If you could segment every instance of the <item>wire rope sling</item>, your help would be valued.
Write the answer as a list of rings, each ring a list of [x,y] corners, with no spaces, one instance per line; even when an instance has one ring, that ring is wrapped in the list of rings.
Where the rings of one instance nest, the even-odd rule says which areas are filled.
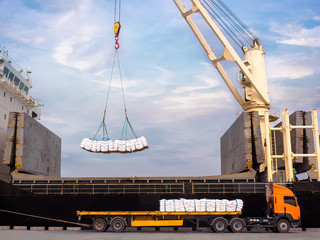
[[[90,152],[105,153],[112,153],[116,152],[125,153],[132,153],[136,151],[140,151],[145,149],[149,147],[146,138],[143,136],[138,138],[130,122],[128,117],[123,85],[122,77],[121,73],[119,53],[118,51],[120,46],[119,43],[119,35],[121,27],[120,20],[121,0],[119,2],[119,8],[118,20],[117,17],[117,0],[115,0],[114,30],[115,36],[115,48],[113,60],[106,101],[102,120],[98,129],[94,136],[91,138],[84,137],[80,145],[81,148]],[[125,117],[123,126],[121,136],[119,140],[110,140],[105,122],[110,91],[113,75],[115,63],[117,63],[119,71],[119,76],[121,84],[123,104]],[[129,140],[127,137],[128,131],[131,131],[133,138]],[[102,139],[98,141],[97,137],[100,131],[102,131]]]

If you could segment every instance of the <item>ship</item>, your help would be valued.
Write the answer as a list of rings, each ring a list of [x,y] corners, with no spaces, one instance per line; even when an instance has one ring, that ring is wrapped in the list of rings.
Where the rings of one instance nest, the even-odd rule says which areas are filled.
[[[292,176],[288,178],[288,173],[292,174],[292,169],[289,173],[285,166],[281,166],[274,176],[266,175],[263,152],[266,144],[262,144],[261,112],[269,108],[268,94],[260,93],[252,86],[247,67],[251,59],[238,63],[244,68],[240,72],[242,76],[241,83],[247,91],[245,102],[237,92],[233,92],[239,104],[249,111],[242,113],[221,139],[221,148],[224,155],[221,160],[223,167],[222,171],[223,175],[215,176],[191,177],[124,177],[112,178],[108,177],[98,178],[65,178],[60,176],[61,168],[61,139],[38,121],[41,114],[41,104],[37,103],[29,94],[31,86],[30,69],[25,75],[21,68],[17,67],[6,51],[1,50],[0,61],[0,93],[5,101],[1,101],[0,124],[1,128],[0,143],[1,170],[0,187],[0,226],[25,226],[29,228],[33,226],[60,226],[65,227],[79,225],[85,227],[91,227],[77,222],[76,212],[80,210],[101,211],[153,211],[159,209],[159,200],[164,199],[177,199],[181,198],[196,199],[208,198],[225,199],[242,199],[245,203],[242,214],[246,216],[264,216],[267,208],[255,208],[251,206],[265,206],[265,185],[272,177],[278,183],[291,189],[297,197],[301,208],[302,229],[320,227],[320,223],[317,219],[320,214],[320,183],[314,171],[310,171],[314,164],[311,155],[303,156],[308,150],[312,150],[309,133],[303,130],[295,132],[296,140],[292,145],[298,147],[294,150],[301,151],[301,159],[296,158],[294,165],[299,172],[309,175],[299,181]],[[224,60],[238,58],[230,55],[235,51],[226,48],[222,57],[218,58],[212,53],[210,58],[216,67]],[[302,122],[305,127],[309,124],[310,112],[298,112],[291,116],[296,123]],[[254,39],[250,51],[246,47],[242,49],[249,59],[252,52],[263,52],[259,39]],[[201,6],[186,11],[179,1],[175,1],[185,19]],[[236,145],[241,146],[241,150],[233,148],[232,144],[228,145],[230,138],[239,140]],[[276,146],[272,149],[285,148],[280,144],[275,144],[276,136],[271,140]],[[257,97],[259,105],[252,105],[256,101],[248,101],[252,97]],[[195,31],[200,42],[204,39],[198,36],[199,32]],[[212,49],[206,49],[209,55]],[[269,119],[268,115],[264,120]]]
[[[41,109],[42,105],[29,95],[32,86],[31,71],[30,67],[25,73],[20,67],[9,55],[7,50],[3,49],[0,49],[0,89],[1,93],[0,112],[1,119],[0,124],[0,159],[3,159],[4,155],[5,144],[7,129],[9,118],[10,112],[16,112],[25,113],[33,119],[39,120],[41,116]],[[9,181],[10,166],[4,164],[0,164],[0,174],[2,175],[2,179]]]
[[[234,173],[217,176],[189,177],[158,177],[96,178],[65,178],[60,176],[61,158],[61,139],[38,122],[41,116],[41,106],[29,95],[31,86],[30,70],[25,74],[9,56],[7,51],[1,50],[0,65],[0,88],[1,94],[5,100],[1,102],[1,158],[5,161],[1,164],[0,198],[0,226],[25,226],[29,228],[33,226],[60,226],[65,227],[78,225],[76,211],[87,209],[99,211],[110,210],[110,211],[129,210],[151,211],[159,209],[159,200],[185,198],[196,199],[207,198],[230,199],[242,198],[246,203],[243,210],[243,216],[263,216],[266,209],[248,207],[253,205],[264,206],[265,182],[259,182],[256,171],[249,171],[241,173]],[[281,184],[292,189],[298,198],[301,207],[303,228],[320,227],[319,221],[314,221],[320,212],[317,204],[320,200],[320,184],[315,177],[310,177],[308,181]],[[50,145],[50,151],[44,146],[37,152],[30,143],[28,137],[37,138],[46,145]],[[33,151],[32,160],[27,156]],[[313,204],[314,208],[310,208]]]

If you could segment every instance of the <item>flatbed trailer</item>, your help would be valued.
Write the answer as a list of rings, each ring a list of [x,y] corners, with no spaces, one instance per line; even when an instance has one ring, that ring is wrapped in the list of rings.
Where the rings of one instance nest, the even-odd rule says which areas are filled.
[[[300,208],[297,199],[291,190],[273,183],[268,183],[266,187],[267,210],[264,217],[241,217],[241,211],[224,212],[218,211],[164,211],[160,209],[162,211],[77,211],[78,221],[80,222],[84,220],[91,223],[94,230],[100,232],[106,231],[110,227],[113,232],[122,232],[127,227],[176,227],[192,226],[194,230],[199,226],[199,222],[203,222],[215,232],[219,233],[224,232],[228,229],[232,232],[242,232],[246,227],[249,231],[252,227],[257,226],[277,232],[288,232],[291,227],[297,227],[301,225],[301,219]],[[250,206],[254,208],[259,206]]]
[[[211,226],[212,230],[216,232],[224,232],[229,225],[231,231],[236,232],[242,231],[245,226],[244,220],[238,217],[242,214],[240,211],[228,212],[173,212],[151,211],[121,211],[117,212],[111,211],[77,211],[78,220],[79,222],[84,218],[92,218],[92,226],[95,231],[101,232],[105,231],[110,227],[113,232],[122,232],[127,227],[182,227],[186,225],[186,223],[191,223],[192,229],[198,229],[200,220],[208,223],[208,226]]]

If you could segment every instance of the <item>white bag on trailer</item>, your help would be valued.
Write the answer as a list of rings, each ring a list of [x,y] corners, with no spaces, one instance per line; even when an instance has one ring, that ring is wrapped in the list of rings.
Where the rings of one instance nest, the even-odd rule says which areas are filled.
[[[187,212],[193,212],[197,211],[195,209],[195,200],[193,199],[184,199],[184,205]]]
[[[242,211],[243,205],[243,200],[241,199],[236,199],[236,211]]]
[[[228,211],[229,212],[233,212],[237,211],[241,212],[243,207],[243,201],[240,199],[231,200],[223,199],[222,200],[216,199],[171,199],[167,200],[163,198],[160,202],[160,211],[175,212],[224,212]]]
[[[207,211],[210,212],[214,212],[215,210],[215,199],[207,199]]]
[[[171,200],[166,200],[166,211],[169,212],[174,212],[175,210],[174,204],[174,200],[173,199]]]
[[[199,208],[201,207],[200,204],[200,200],[198,199],[193,200],[195,201],[195,210],[196,212],[200,212],[201,209]]]
[[[161,199],[160,202],[160,210],[161,212],[165,212],[166,210],[166,199]]]

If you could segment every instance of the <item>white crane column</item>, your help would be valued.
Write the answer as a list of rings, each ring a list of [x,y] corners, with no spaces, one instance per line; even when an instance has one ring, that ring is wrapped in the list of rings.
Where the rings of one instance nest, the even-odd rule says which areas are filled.
[[[254,83],[260,86],[260,91],[263,91],[263,95],[269,96],[268,86],[267,81],[264,56],[265,53],[263,48],[260,44],[259,40],[254,40],[253,44],[251,49],[244,49],[245,52],[244,55],[245,62],[249,70],[253,77],[252,79]],[[253,88],[252,84],[246,82],[247,78],[245,76],[243,81],[241,82],[245,88],[245,99],[247,103],[245,110],[250,112],[253,111],[258,111],[260,116],[264,116],[264,111],[269,108],[270,102],[266,103],[259,92],[254,88]]]
[[[265,126],[265,134],[266,138],[265,147],[265,161],[267,165],[267,180],[268,182],[272,182],[273,181],[273,177],[272,175],[273,171],[272,166],[271,148],[270,133],[269,119],[269,115],[268,111],[266,111],[264,112]]]
[[[317,180],[320,181],[320,152],[319,135],[319,130],[318,125],[317,112],[314,108],[312,111],[313,123],[314,138],[315,150],[315,156],[317,164],[316,169],[317,167]]]
[[[291,145],[291,135],[290,137],[291,126],[289,120],[289,113],[287,109],[282,112],[282,118],[283,136],[284,156],[285,165],[286,179],[287,182],[292,182],[294,181],[293,172],[293,164],[292,159],[293,161],[293,155]]]

